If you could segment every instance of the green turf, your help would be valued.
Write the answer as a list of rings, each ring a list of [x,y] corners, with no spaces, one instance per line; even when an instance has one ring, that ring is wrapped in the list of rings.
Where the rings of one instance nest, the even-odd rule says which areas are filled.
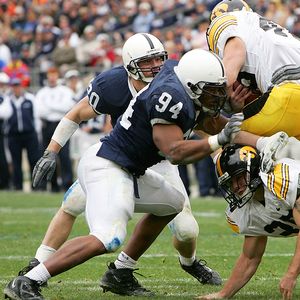
[[[20,193],[12,193],[0,192],[0,287],[2,291],[7,282],[16,275],[19,270],[26,265],[29,259],[34,256],[36,248],[38,247],[50,220],[55,213],[60,204],[62,194]],[[178,263],[176,252],[172,246],[170,232],[166,229],[152,246],[140,260],[138,272],[145,277],[137,276],[140,282],[146,287],[156,292],[157,296],[153,299],[191,299],[198,295],[217,291],[219,287],[205,286],[200,284],[181,269]],[[231,269],[240,251],[243,238],[232,233],[226,224],[224,217],[225,200],[212,198],[193,199],[192,203],[194,214],[200,225],[200,233],[197,250],[198,257],[206,260],[210,266],[218,271],[224,279],[228,278]],[[109,299],[128,298],[102,292],[98,285],[99,279],[106,269],[107,262],[113,261],[116,255],[112,254],[94,258],[73,269],[51,279],[47,289],[43,289],[43,293],[46,299]],[[295,237],[285,239],[270,239],[264,259],[254,278],[233,299],[281,299],[278,288],[279,280],[286,269],[294,251]],[[72,236],[82,235],[88,232],[84,217],[79,217],[74,228]],[[129,225],[129,234],[140,215],[136,215]],[[297,286],[294,295],[294,299],[300,299],[300,290]],[[145,299],[136,297],[135,299]]]

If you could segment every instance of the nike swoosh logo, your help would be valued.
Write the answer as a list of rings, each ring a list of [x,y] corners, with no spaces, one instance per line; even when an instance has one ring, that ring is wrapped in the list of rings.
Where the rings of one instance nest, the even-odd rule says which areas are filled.
[[[117,277],[114,275],[113,274],[114,279],[119,283],[122,281]]]
[[[15,278],[12,283],[11,285],[13,289],[16,285],[15,283],[16,279],[17,278]]]

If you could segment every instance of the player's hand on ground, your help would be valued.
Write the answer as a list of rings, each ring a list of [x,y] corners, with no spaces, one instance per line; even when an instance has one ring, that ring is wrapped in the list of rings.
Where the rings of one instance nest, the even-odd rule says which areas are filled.
[[[244,119],[244,117],[243,113],[237,113],[232,115],[228,122],[222,130],[218,135],[218,141],[219,145],[224,145],[228,143],[231,143],[234,138],[239,131],[240,131],[240,127]]]
[[[297,280],[297,277],[289,275],[290,274],[285,274],[283,278],[280,281],[279,287],[282,295],[282,299],[285,300],[290,300],[292,299],[293,289],[295,288]]]
[[[56,161],[57,153],[52,151],[46,150],[45,151],[43,155],[40,159],[39,159],[34,168],[32,176],[32,185],[34,188],[39,186],[44,177],[46,177],[48,181],[49,180],[51,179],[54,173],[56,166]]]
[[[211,293],[213,294],[204,295],[196,297],[195,299],[202,300],[218,299],[227,299],[223,297],[219,294],[221,293]]]

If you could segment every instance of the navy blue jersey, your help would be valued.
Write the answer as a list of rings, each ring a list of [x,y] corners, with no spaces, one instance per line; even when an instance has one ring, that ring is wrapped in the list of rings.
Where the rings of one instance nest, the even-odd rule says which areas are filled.
[[[152,133],[152,126],[157,123],[164,124],[176,124],[181,128],[185,136],[188,136],[195,124],[195,119],[196,115],[193,102],[188,95],[174,72],[174,67],[179,63],[176,61],[168,60],[164,65],[162,69],[149,86],[140,91],[137,95],[130,103],[124,114],[118,120],[116,125],[110,134],[102,139],[103,144],[97,154],[98,156],[103,157],[115,162],[128,170],[132,173],[138,175],[142,175],[147,168],[161,161],[164,158],[159,154],[159,150],[153,142]]]
[[[128,76],[127,72],[123,66],[115,67],[96,76],[91,83],[87,91],[89,99],[89,103],[97,114],[109,114],[111,117],[113,127],[114,126],[119,116],[124,113],[130,101],[135,96],[136,92],[129,84]]]

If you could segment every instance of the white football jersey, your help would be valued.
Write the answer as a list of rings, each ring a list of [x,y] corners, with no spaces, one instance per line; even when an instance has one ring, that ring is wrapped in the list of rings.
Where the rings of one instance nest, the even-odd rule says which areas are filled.
[[[300,40],[296,38],[284,28],[272,22],[253,12],[239,11],[227,13],[215,18],[209,27],[207,33],[208,43],[211,50],[222,58],[224,54],[224,48],[228,39],[235,37],[239,37],[244,43],[246,47],[246,61],[241,71],[255,76],[256,83],[260,91],[264,93],[271,85],[271,80],[275,71],[282,77],[282,72],[286,72],[286,67],[293,69],[295,73],[299,74],[300,58]],[[300,83],[299,79],[297,82]]]
[[[246,205],[241,208],[237,208],[231,212],[228,206],[226,212],[226,218],[229,225],[236,233],[252,236],[265,236],[282,237],[294,235],[297,235],[299,230],[293,218],[292,212],[300,186],[299,180],[300,166],[300,162],[289,159],[285,158],[278,161],[273,171],[268,173],[259,172],[262,180],[264,188],[264,202],[260,202],[252,198]]]

